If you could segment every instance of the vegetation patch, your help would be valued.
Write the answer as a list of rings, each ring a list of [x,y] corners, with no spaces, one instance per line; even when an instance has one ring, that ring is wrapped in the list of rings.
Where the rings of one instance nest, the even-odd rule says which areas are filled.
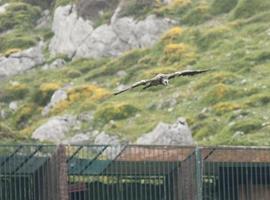
[[[29,92],[29,89],[27,85],[23,83],[15,82],[6,86],[6,87],[3,92],[3,95],[0,96],[0,101],[7,102],[13,101],[16,100],[20,100],[26,97],[26,96]]]
[[[110,121],[111,120],[122,120],[130,117],[136,115],[134,114],[140,110],[134,106],[129,104],[123,103],[118,103],[114,104],[111,104],[105,105],[96,111],[94,118],[97,123],[101,123],[104,124]]]
[[[227,13],[229,12],[237,5],[238,1],[239,0],[214,0],[214,1],[211,5],[211,6],[210,10],[212,14],[216,15],[218,14]]]
[[[238,110],[238,109],[242,108],[242,105],[236,103],[228,102],[222,102],[220,103],[219,103],[213,106],[214,111],[218,114],[220,115],[225,113],[230,112],[234,110]]]
[[[238,0],[238,2],[235,8],[232,12],[231,15],[232,19],[243,18],[247,18],[260,13],[266,10],[269,10],[270,6],[270,2],[269,1],[261,0]]]
[[[31,47],[35,45],[38,41],[38,36],[32,35],[30,34],[33,34],[27,31],[23,32],[24,31],[18,31],[16,30],[9,33],[0,36],[0,53],[5,54],[5,52],[9,50],[10,49],[26,49]]]
[[[61,84],[54,82],[50,82],[52,83],[44,83],[40,85],[38,89],[36,89],[33,95],[33,98],[34,102],[41,106],[45,106],[50,100],[54,92],[60,88],[61,88]]]
[[[255,130],[257,130],[261,128],[262,128],[262,121],[257,119],[247,119],[245,120],[240,120],[235,123],[230,129],[235,132],[238,131],[244,132],[245,133],[249,133]]]
[[[41,15],[41,11],[39,8],[26,3],[11,3],[7,8],[6,12],[2,14],[0,14],[0,33],[14,28],[18,28],[29,29],[34,25],[36,21]]]
[[[225,84],[217,84],[208,91],[203,98],[203,102],[209,103],[214,104],[212,103],[217,103],[221,101],[227,100],[231,100],[235,99],[240,96],[241,96],[241,92],[235,88],[227,85]]]
[[[82,102],[82,104],[87,104],[84,106],[80,106],[80,108],[85,107],[83,108],[91,109],[95,108],[95,102],[100,101],[104,99],[110,95],[109,91],[103,88],[93,85],[84,85],[76,87],[75,87],[69,90],[68,91],[68,96],[67,100],[64,100],[55,105],[51,113],[60,113],[66,110],[72,106],[72,104],[76,104],[78,107],[77,102]]]
[[[209,10],[209,8],[208,4],[200,3],[202,4],[200,4],[192,9],[184,15],[182,20],[183,22],[184,23],[190,25],[195,25],[200,24],[210,19],[211,17]]]

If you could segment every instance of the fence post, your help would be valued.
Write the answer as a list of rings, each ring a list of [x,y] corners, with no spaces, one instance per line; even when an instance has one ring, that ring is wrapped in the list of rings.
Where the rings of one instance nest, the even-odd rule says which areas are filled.
[[[195,155],[196,165],[195,163],[196,169],[196,182],[197,192],[197,196],[196,200],[202,200],[203,198],[202,189],[203,185],[202,168],[202,162],[201,151],[200,147],[196,147],[195,151]]]

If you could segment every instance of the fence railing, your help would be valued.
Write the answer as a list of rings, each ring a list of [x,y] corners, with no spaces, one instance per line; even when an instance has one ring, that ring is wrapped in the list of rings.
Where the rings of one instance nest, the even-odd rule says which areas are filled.
[[[148,146],[138,145],[121,145],[117,146],[107,145],[65,145],[0,145],[0,200],[270,200],[270,148],[219,147]]]

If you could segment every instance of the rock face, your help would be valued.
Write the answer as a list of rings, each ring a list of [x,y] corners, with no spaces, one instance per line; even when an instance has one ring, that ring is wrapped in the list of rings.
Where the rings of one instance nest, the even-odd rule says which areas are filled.
[[[194,143],[191,132],[185,119],[184,118],[180,118],[173,124],[159,123],[155,129],[151,132],[146,134],[139,138],[136,142],[138,144],[145,144],[166,145],[190,145],[194,144]]]
[[[79,133],[68,139],[63,141],[63,144],[67,144],[80,145],[85,144],[90,142],[90,138],[89,135],[81,133]]]
[[[41,141],[47,141],[52,142],[58,144],[65,138],[67,133],[74,127],[78,124],[76,117],[68,115],[64,116],[59,116],[51,118],[48,122],[42,125],[38,128],[36,129],[32,135],[32,138]]]
[[[55,34],[50,43],[49,49],[54,54],[59,53],[77,57],[93,58],[113,56],[118,56],[123,52],[133,48],[139,48],[150,47],[157,41],[161,34],[165,32],[173,23],[171,20],[167,19],[158,18],[152,15],[147,17],[144,21],[137,21],[130,17],[117,18],[114,16],[111,25],[105,24],[100,26],[95,29],[93,27],[93,23],[89,20],[85,20],[77,15],[76,9],[72,9],[71,4],[64,7],[58,7],[55,12],[53,22],[53,31]]]
[[[48,10],[44,10],[42,13],[42,14],[41,18],[37,21],[37,25],[36,28],[49,28],[50,26],[51,17],[50,16],[50,11]]]
[[[43,66],[42,67],[43,70],[49,70],[63,67],[66,63],[65,60],[61,59],[57,59],[50,64],[46,64]]]
[[[116,136],[111,136],[107,134],[104,132],[103,132],[98,135],[97,136],[95,139],[94,143],[99,145],[103,144],[107,144],[116,145],[120,144],[120,141],[118,137]]]
[[[10,56],[6,57],[0,57],[0,79],[4,77],[6,77],[18,74],[23,72],[43,63],[44,62],[44,58],[42,52],[43,47],[43,43],[41,42],[35,47],[33,47],[23,51],[12,54]]]
[[[50,43],[50,44],[49,48],[52,53],[59,53],[66,54],[70,56],[74,55],[79,46],[83,45],[82,44],[89,36],[92,32],[93,31],[92,22],[83,20],[82,18],[77,16],[75,9],[72,9],[72,5],[68,5],[64,7],[59,7],[55,10],[52,27],[52,30],[55,34]]]
[[[0,5],[0,14],[1,14],[5,13],[6,9],[9,5],[7,2],[5,5],[4,3],[1,7]],[[1,2],[1,1],[0,0],[0,2]]]
[[[104,154],[107,157],[111,159],[114,159],[121,151],[124,146],[119,145],[121,144],[120,139],[116,136],[111,136],[107,134],[104,132],[103,132],[96,136],[94,143],[98,145],[102,145],[106,144],[107,145],[112,145],[110,146],[109,146],[105,149]],[[99,148],[96,150],[100,151],[101,149]]]
[[[66,93],[65,89],[60,89],[56,91],[55,91],[51,98],[51,99],[48,105],[45,106],[42,112],[43,117],[44,116],[46,116],[55,105],[61,101],[66,100],[68,98],[67,91]]]

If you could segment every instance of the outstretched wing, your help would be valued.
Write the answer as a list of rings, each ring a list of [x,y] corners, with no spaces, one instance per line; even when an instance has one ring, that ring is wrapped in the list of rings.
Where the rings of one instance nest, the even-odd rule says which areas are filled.
[[[142,85],[146,85],[148,83],[152,81],[151,79],[149,80],[142,80],[137,82],[132,85],[131,86],[119,91],[114,93],[114,95],[117,95],[129,90],[137,87]]]
[[[167,79],[171,79],[179,76],[191,76],[202,73],[209,71],[211,69],[207,69],[205,70],[189,70],[179,71],[169,74],[165,75],[169,78]]]

